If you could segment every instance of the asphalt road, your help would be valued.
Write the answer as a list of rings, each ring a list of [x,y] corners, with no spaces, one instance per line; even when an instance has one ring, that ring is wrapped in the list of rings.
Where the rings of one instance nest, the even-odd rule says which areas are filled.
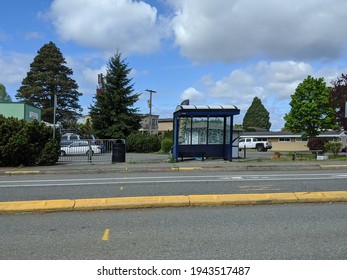
[[[157,259],[245,259],[264,260],[283,259],[287,260],[298,259],[346,260],[347,256],[347,204],[302,204],[229,207],[171,208],[116,211],[70,212],[35,214],[0,214],[0,259]]]
[[[283,192],[310,192],[347,190],[347,172],[334,170],[325,171],[321,170],[306,171],[300,172],[296,171],[290,172],[277,171],[257,172],[193,172],[171,172],[167,173],[161,172],[148,173],[94,174],[56,174],[5,176],[0,176],[0,201],[36,200],[55,199],[68,199],[114,197],[143,196],[174,195],[209,194],[260,193]]]

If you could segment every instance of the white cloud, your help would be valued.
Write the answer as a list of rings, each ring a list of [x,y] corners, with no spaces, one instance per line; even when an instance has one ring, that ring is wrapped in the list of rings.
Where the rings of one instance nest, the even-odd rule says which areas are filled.
[[[278,61],[274,62],[260,62],[251,69],[250,70],[253,75],[257,77],[257,82],[263,85],[266,91],[272,95],[270,96],[276,99],[284,99],[289,98],[290,95],[294,93],[295,89],[299,83],[303,81],[308,75],[313,75],[313,68],[308,64],[303,62],[285,61]]]
[[[262,61],[254,65],[232,71],[228,76],[209,84],[208,91],[210,97],[220,99],[225,99],[239,103],[249,103],[256,96],[261,99],[268,99],[273,98],[276,100],[288,99],[299,83],[309,75],[312,75],[313,70],[310,65],[302,62],[284,61],[271,62],[271,63]]]
[[[231,101],[238,100],[242,99],[248,101],[252,99],[252,96],[257,95],[262,96],[263,89],[259,86],[255,84],[255,80],[253,76],[249,73],[243,70],[238,69],[231,72],[230,75],[220,80],[215,82],[215,83],[209,90],[209,96],[215,98],[219,98],[228,99]]]
[[[96,86],[98,83],[98,75],[102,73],[103,74],[105,75],[106,71],[106,65],[103,65],[102,67],[98,69],[94,69],[87,67],[85,67],[82,71],[82,76],[84,80],[92,85]]]
[[[230,62],[259,57],[269,57],[275,59],[292,59],[297,60],[308,59],[335,58],[340,56],[347,41],[344,35],[347,25],[347,18],[345,14],[347,7],[347,2],[343,0],[324,0],[308,1],[294,0],[290,1],[256,0],[216,0],[212,1],[190,0],[169,0],[175,12],[172,22],[176,43],[180,48],[183,55],[188,57],[195,62],[207,62],[216,60]]]
[[[197,104],[201,103],[205,101],[205,97],[203,93],[200,92],[193,87],[190,87],[185,90],[184,90],[180,96],[180,99],[183,100],[189,99],[191,104]]]
[[[330,81],[340,75],[346,72],[347,68],[343,69],[328,69],[314,70],[311,65],[303,62],[285,61],[280,61],[268,62],[262,61],[255,64],[244,67],[231,71],[228,76],[222,77],[218,80],[213,80],[210,75],[205,76],[201,79],[203,90],[206,94],[209,103],[215,103],[232,104],[241,109],[241,123],[244,114],[251,104],[255,96],[261,99],[264,105],[270,113],[273,130],[278,130],[282,128],[284,124],[283,116],[289,111],[289,103],[291,99],[291,95],[295,92],[296,87],[309,75],[316,77],[324,77],[328,85],[330,85]],[[199,93],[198,89],[192,88],[191,93],[195,92]]]
[[[109,51],[113,51],[118,48],[122,52],[128,53],[132,52],[139,53],[149,53],[158,49],[160,45],[160,41],[165,33],[165,23],[158,18],[156,9],[143,1],[123,0],[73,0],[54,0],[51,6],[50,17],[60,37],[64,40],[71,40],[86,46],[98,48]]]
[[[33,31],[34,32],[30,32],[25,35],[25,39],[27,40],[42,39],[43,37],[43,35],[41,33]]]
[[[1,81],[7,88],[7,85],[12,85],[21,84],[22,80],[24,79],[32,61],[32,56],[20,53],[10,52],[0,52],[0,73]]]
[[[296,60],[333,59],[341,56],[347,44],[347,38],[343,35],[347,27],[347,18],[344,12],[347,8],[347,0],[324,0],[308,1],[294,0],[290,1],[258,0],[218,0],[212,1],[190,0],[166,0],[162,3],[169,3],[171,11],[165,10],[161,16],[157,9],[144,1],[126,0],[53,0],[48,18],[52,21],[61,39],[68,41],[73,41],[85,46],[113,52],[118,48],[123,53],[153,53],[160,48],[162,40],[172,35],[182,54],[197,63],[218,61],[231,62],[253,59]]]

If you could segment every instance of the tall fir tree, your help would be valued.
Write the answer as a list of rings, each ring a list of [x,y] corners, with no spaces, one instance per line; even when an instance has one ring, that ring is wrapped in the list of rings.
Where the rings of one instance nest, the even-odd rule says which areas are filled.
[[[42,119],[53,124],[54,102],[54,95],[57,95],[56,122],[60,122],[65,127],[72,122],[76,122],[81,115],[82,109],[78,102],[82,93],[78,92],[78,86],[75,80],[72,79],[73,71],[66,66],[66,62],[59,48],[52,42],[50,42],[42,47],[30,65],[30,70],[27,75],[23,80],[21,86],[17,92],[16,97],[18,100],[39,108],[42,110]]]
[[[133,106],[139,98],[139,94],[133,93],[133,88],[132,79],[128,77],[131,70],[126,62],[121,58],[121,54],[117,52],[109,61],[103,89],[97,91],[96,95],[94,98],[95,104],[90,106],[90,115],[94,133],[100,138],[109,139],[119,139],[126,138],[130,133],[138,131],[140,127],[140,117],[137,113],[138,109]]]
[[[260,99],[258,97],[254,97],[254,98],[251,105],[248,109],[244,117],[243,122],[243,128],[246,130],[252,127],[259,128],[263,128],[267,130],[269,130],[271,126],[270,120],[269,113],[262,103]]]

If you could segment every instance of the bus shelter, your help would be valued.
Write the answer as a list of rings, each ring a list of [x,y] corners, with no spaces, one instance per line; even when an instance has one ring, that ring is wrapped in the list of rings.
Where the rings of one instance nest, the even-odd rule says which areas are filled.
[[[203,160],[205,157],[220,158],[231,161],[233,157],[238,157],[238,142],[239,132],[233,130],[233,116],[240,114],[240,110],[236,106],[230,105],[215,105],[211,106],[205,105],[201,106],[189,105],[178,105],[174,113],[173,128],[174,133],[173,138],[173,146],[172,153],[174,159],[189,157],[201,157]]]

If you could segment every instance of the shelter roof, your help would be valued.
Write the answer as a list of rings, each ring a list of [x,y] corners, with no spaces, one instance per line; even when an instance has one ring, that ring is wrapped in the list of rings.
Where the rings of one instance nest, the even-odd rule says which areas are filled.
[[[232,105],[178,105],[175,112],[174,113],[175,116],[194,116],[199,117],[197,116],[204,117],[219,117],[237,115],[241,112],[240,111],[236,106]]]

